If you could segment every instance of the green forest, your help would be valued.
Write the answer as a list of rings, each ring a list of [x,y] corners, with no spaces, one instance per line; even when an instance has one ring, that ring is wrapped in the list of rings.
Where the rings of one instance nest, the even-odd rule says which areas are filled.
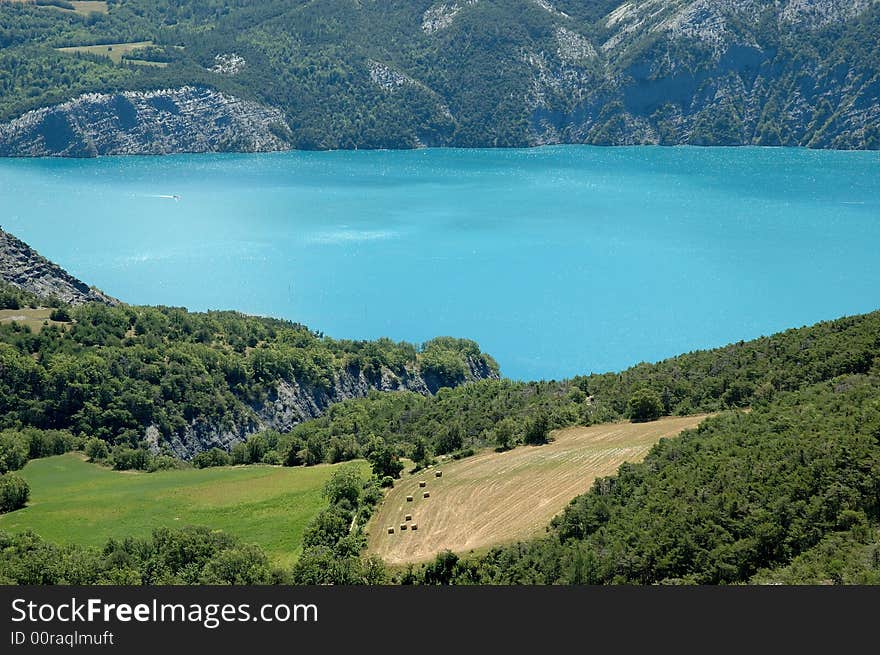
[[[190,85],[209,87],[284,110],[290,131],[282,130],[292,147],[303,149],[523,146],[557,142],[607,144],[660,143],[786,145],[845,148],[880,148],[876,117],[880,55],[876,37],[880,8],[873,2],[862,11],[816,24],[809,12],[788,23],[775,2],[722,5],[706,14],[686,11],[673,2],[644,18],[616,24],[607,17],[621,2],[494,0],[455,4],[421,0],[257,0],[108,0],[106,13],[77,14],[52,5],[0,1],[0,119],[9,120],[29,110],[59,103],[82,93],[161,89]],[[125,56],[117,63],[95,52],[61,52],[65,48],[148,41],[154,45]],[[214,71],[217,56],[234,54],[247,62],[235,75]],[[677,31],[663,31],[661,22],[681,17],[694,22]],[[389,84],[374,76],[377,64],[395,80]]]

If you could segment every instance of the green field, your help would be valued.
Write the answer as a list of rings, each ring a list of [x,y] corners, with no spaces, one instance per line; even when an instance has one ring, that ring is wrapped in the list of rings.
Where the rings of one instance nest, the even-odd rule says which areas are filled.
[[[106,0],[70,0],[71,8],[52,5],[37,5],[41,8],[46,9],[50,9],[87,16],[93,13],[106,14],[109,12],[108,4]],[[22,4],[35,4],[35,0],[8,0],[11,2]]]
[[[0,530],[15,532],[30,529],[49,541],[101,547],[109,537],[148,536],[152,529],[163,526],[178,527],[198,525],[222,530],[263,547],[275,564],[290,566],[299,554],[304,527],[327,504],[321,495],[322,487],[336,467],[332,465],[292,468],[257,466],[175,470],[152,473],[118,472],[87,462],[79,452],[64,455],[30,461],[20,473],[30,484],[31,498],[27,507],[0,517]],[[362,462],[365,477],[369,465]]]

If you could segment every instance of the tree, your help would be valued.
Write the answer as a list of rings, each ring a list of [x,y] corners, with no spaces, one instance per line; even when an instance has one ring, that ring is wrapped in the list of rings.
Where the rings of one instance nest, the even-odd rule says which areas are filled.
[[[264,436],[258,433],[249,437],[246,443],[248,463],[260,463],[268,449],[268,445]]]
[[[323,441],[317,436],[313,436],[308,438],[305,449],[304,460],[306,466],[312,466],[317,465],[323,462],[325,457]]]
[[[370,442],[367,454],[367,458],[371,465],[374,474],[380,478],[387,476],[391,477],[395,479],[399,478],[404,466],[395,452],[382,438],[374,437]]]
[[[450,453],[462,448],[463,444],[463,429],[459,422],[453,421],[445,427],[439,436],[437,442],[437,453],[442,454]]]
[[[292,438],[284,444],[279,446],[279,451],[281,455],[283,465],[289,467],[302,465],[306,462],[304,458],[305,452],[305,443],[300,439],[296,438]]]
[[[546,410],[541,409],[533,416],[527,420],[524,433],[524,440],[526,444],[533,445],[541,445],[547,443],[550,426],[549,418]]]
[[[663,405],[660,397],[655,390],[643,388],[634,392],[629,399],[627,413],[628,417],[634,422],[644,422],[656,420],[663,414]]]
[[[333,506],[345,502],[351,507],[357,507],[363,488],[363,481],[356,465],[350,464],[336,470],[324,486],[323,494]]]
[[[249,464],[249,452],[247,446],[244,442],[240,442],[233,445],[231,452],[231,457],[233,465]]]
[[[360,455],[360,449],[358,443],[353,435],[347,435],[344,437],[333,437],[330,439],[328,457],[330,463],[335,463],[357,459]]]
[[[422,437],[418,437],[415,441],[412,454],[412,458],[418,466],[425,467],[431,464],[432,458],[429,446],[426,440]]]
[[[349,528],[352,518],[351,513],[338,506],[332,506],[323,510],[315,516],[306,528],[303,535],[303,549],[309,549],[321,546],[334,549],[339,541],[349,534]]]
[[[494,440],[499,451],[505,451],[511,448],[514,440],[515,432],[515,427],[513,421],[508,418],[499,422],[495,427],[493,432],[494,436]]]
[[[451,585],[460,559],[454,552],[447,550],[436,555],[434,560],[425,566],[423,574],[423,582],[427,585]]]
[[[10,512],[24,507],[29,497],[29,487],[26,481],[18,475],[11,473],[0,474],[0,513]]]

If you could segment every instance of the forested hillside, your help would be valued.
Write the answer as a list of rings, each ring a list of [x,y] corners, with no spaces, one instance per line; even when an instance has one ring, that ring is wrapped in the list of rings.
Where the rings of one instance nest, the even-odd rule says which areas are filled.
[[[0,118],[5,120],[88,93],[111,93],[90,110],[101,114],[101,125],[90,125],[77,108],[61,108],[0,127],[0,150],[9,154],[101,154],[102,147],[109,152],[155,152],[144,135],[166,135],[161,126],[179,120],[182,133],[202,123],[221,134],[207,134],[204,144],[170,140],[162,150],[191,149],[363,148],[437,146],[523,146],[550,143],[638,144],[791,145],[830,148],[880,148],[880,53],[876,36],[880,25],[880,4],[871,0],[590,0],[231,0],[108,0],[102,11],[89,12],[72,2],[37,3],[5,0],[0,3]],[[194,103],[113,96],[113,92],[185,88],[217,90],[207,108]],[[243,112],[232,98],[254,103]],[[240,139],[225,129],[234,124]]]
[[[320,414],[334,402],[367,394],[372,389],[404,389],[427,395],[446,387],[497,375],[497,364],[470,341],[439,337],[419,347],[386,339],[370,342],[333,340],[296,323],[229,312],[191,313],[182,308],[116,306],[92,303],[73,308],[61,306],[38,330],[14,318],[0,323],[0,428],[62,429],[124,448],[146,447],[154,453],[165,452],[187,459],[212,447],[229,448],[249,435],[272,428],[282,431]],[[39,302],[34,296],[0,285],[0,300],[20,313]]]
[[[554,521],[545,539],[495,549],[484,556],[464,560],[449,552],[428,565],[405,572],[404,582],[434,584],[683,584],[723,584],[755,582],[818,583],[875,583],[880,577],[877,531],[880,520],[880,371],[877,358],[870,373],[846,375],[796,391],[780,393],[774,400],[757,402],[750,413],[731,413],[708,421],[677,439],[662,440],[641,464],[624,464],[615,476],[598,480],[587,494],[579,497]]]
[[[568,380],[520,382],[505,379],[485,380],[453,389],[443,389],[433,398],[404,393],[371,393],[368,397],[335,404],[323,417],[298,425],[293,432],[305,440],[343,438],[363,442],[373,434],[382,436],[417,460],[428,460],[431,454],[451,453],[489,445],[504,449],[523,443],[541,443],[552,429],[573,425],[588,425],[629,418],[641,420],[663,415],[702,413],[765,404],[781,393],[793,391],[846,374],[867,374],[880,354],[880,313],[844,318],[710,350],[690,353],[652,364],[644,363],[621,372],[581,376]],[[642,402],[647,400],[648,414],[641,416]]]

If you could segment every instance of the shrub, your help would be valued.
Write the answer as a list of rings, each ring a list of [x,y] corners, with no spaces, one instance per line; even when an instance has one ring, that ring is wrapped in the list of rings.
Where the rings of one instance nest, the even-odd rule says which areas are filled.
[[[222,450],[215,447],[208,451],[198,453],[192,460],[192,465],[196,468],[205,468],[223,466],[227,466],[231,464],[232,460],[229,454]]]
[[[85,445],[85,453],[91,461],[96,462],[105,460],[109,455],[109,451],[106,442],[97,438],[89,438]]]
[[[451,454],[452,460],[458,460],[473,456],[475,454],[475,450],[472,448],[466,448],[468,449],[463,449],[455,452]]]
[[[10,512],[24,507],[29,497],[29,487],[26,481],[18,475],[11,473],[0,474],[0,513]]]
[[[18,470],[23,467],[28,460],[29,450],[29,445],[21,433],[13,431],[0,432],[0,473],[6,473],[10,471]]]
[[[53,310],[50,314],[50,320],[57,322],[70,322],[71,318],[70,314],[67,308],[61,307]]]
[[[122,446],[118,446],[113,449],[111,458],[113,468],[117,470],[148,470],[151,464],[152,457],[150,453],[142,449],[133,449]]]
[[[147,466],[147,470],[150,472],[154,472],[162,470],[169,470],[182,467],[184,465],[182,461],[168,455],[158,455],[160,456],[151,457]]]

